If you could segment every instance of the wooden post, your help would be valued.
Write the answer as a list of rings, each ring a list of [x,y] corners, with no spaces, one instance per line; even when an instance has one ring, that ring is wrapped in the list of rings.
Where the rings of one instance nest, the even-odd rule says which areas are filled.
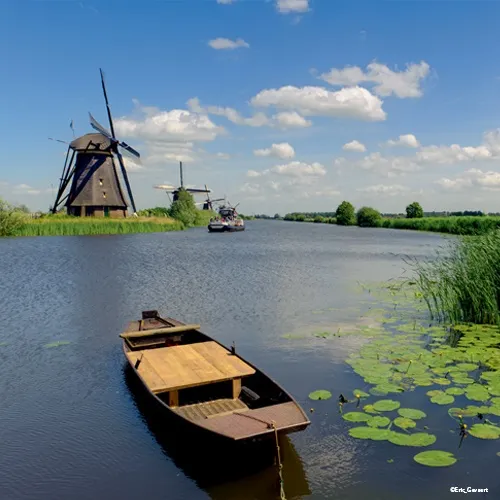
[[[233,390],[233,399],[238,399],[241,392],[241,379],[239,378],[235,379],[234,378],[232,382]]]
[[[179,397],[178,390],[174,390],[176,391],[170,391],[169,394],[169,406],[173,408],[174,407],[178,407],[179,405]]]

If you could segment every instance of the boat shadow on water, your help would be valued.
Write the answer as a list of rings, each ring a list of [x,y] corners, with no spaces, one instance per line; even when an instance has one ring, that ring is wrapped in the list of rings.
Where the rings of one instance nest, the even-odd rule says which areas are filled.
[[[140,415],[165,455],[187,476],[196,482],[199,487],[207,492],[211,498],[224,499],[256,499],[262,500],[279,498],[280,486],[279,470],[276,459],[277,455],[276,442],[272,440],[242,446],[238,448],[225,446],[193,431],[192,427],[187,426],[163,412],[159,412],[154,402],[144,390],[129,364],[125,362],[123,371],[125,382]],[[311,494],[302,461],[289,437],[285,435],[279,438],[280,457],[282,465],[282,476],[286,499],[297,499]]]

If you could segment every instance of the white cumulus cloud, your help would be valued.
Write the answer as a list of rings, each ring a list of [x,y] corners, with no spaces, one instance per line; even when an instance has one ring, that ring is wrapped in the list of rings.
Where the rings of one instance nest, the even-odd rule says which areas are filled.
[[[219,38],[221,37],[208,41],[208,45],[212,48],[216,50],[233,50],[239,48],[248,48],[251,46],[247,42],[240,38],[233,41],[227,38]]]
[[[462,146],[458,144],[419,146],[414,154],[403,156],[385,156],[379,152],[372,153],[359,160],[353,162],[343,158],[337,158],[334,163],[337,167],[346,166],[353,168],[359,168],[372,171],[388,177],[421,170],[433,166],[448,166],[477,161],[500,161],[500,129],[484,133],[482,145],[474,146]]]
[[[319,78],[329,83],[334,86],[352,86],[364,83],[369,83],[374,84],[373,90],[378,95],[383,97],[394,95],[400,98],[416,98],[422,96],[421,82],[430,74],[430,67],[427,62],[422,61],[417,64],[413,63],[407,65],[406,69],[402,71],[394,71],[388,68],[388,66],[375,62],[368,64],[365,72],[359,66],[348,66],[342,69],[333,68],[329,72],[321,74]]]
[[[386,114],[382,108],[382,101],[366,89],[359,87],[345,88],[335,92],[329,91],[322,87],[308,86],[303,87],[285,86],[280,88],[263,90],[251,99],[251,104],[256,107],[272,107],[296,111],[305,116],[323,116],[353,118],[370,121],[381,121],[386,119]]]
[[[386,142],[390,146],[399,146],[413,148],[417,148],[421,145],[415,136],[416,135],[410,134],[404,134],[406,135],[401,135],[395,140],[390,140]]]
[[[391,185],[377,184],[379,185],[374,185],[362,188],[358,188],[357,191],[361,192],[379,194],[393,196],[404,194],[409,191],[409,188],[401,185]]]
[[[272,144],[271,148],[260,149],[254,150],[254,156],[271,156],[280,158],[285,159],[292,159],[295,155],[295,151],[293,147],[288,143],[280,143],[276,144]]]
[[[233,123],[238,125],[254,127],[262,127],[264,126],[281,129],[300,128],[309,127],[312,123],[300,115],[296,112],[282,112],[269,117],[264,112],[258,112],[249,117],[242,116],[240,112],[231,107],[209,106],[202,106],[199,99],[195,97],[187,100],[187,107],[193,112],[201,114],[207,114],[224,117]]]
[[[435,182],[445,189],[457,191],[462,190],[465,188],[470,188],[477,187],[481,189],[495,191],[500,189],[500,172],[488,171],[483,171],[479,169],[469,169],[455,179],[443,178]]]
[[[296,13],[307,12],[309,9],[309,0],[276,0],[276,7],[279,12],[285,14],[292,13]]]
[[[348,151],[363,152],[367,151],[365,145],[360,142],[356,140],[351,141],[351,142],[344,144],[342,149]]]

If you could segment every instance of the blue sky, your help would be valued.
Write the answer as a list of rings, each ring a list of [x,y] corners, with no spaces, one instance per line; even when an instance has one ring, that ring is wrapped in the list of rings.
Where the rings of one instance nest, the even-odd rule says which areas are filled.
[[[14,203],[26,203],[30,208],[46,210],[53,200],[64,161],[65,146],[47,138],[72,139],[69,121],[74,120],[76,135],[91,132],[87,112],[108,127],[98,68],[103,67],[117,134],[142,153],[141,165],[127,164],[138,208],[167,204],[165,192],[153,189],[154,184],[179,184],[178,160],[184,160],[186,184],[199,187],[207,183],[217,197],[225,195],[245,213],[285,213],[291,211],[333,211],[344,198],[358,206],[371,205],[383,211],[402,211],[409,202],[419,199],[426,210],[477,209],[500,212],[500,61],[499,2],[470,1],[397,1],[339,2],[331,0],[195,0],[126,2],[94,1],[0,1],[0,60],[3,71],[0,80],[0,132],[5,149],[0,162],[0,196]]]

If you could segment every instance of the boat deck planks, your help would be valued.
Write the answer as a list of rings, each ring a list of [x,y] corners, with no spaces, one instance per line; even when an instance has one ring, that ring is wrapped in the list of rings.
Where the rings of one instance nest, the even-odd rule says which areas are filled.
[[[179,407],[174,410],[177,413],[191,420],[197,420],[216,417],[224,414],[228,414],[239,411],[247,411],[248,409],[247,405],[240,400],[236,399],[219,399],[216,400]]]
[[[242,439],[261,434],[267,431],[274,431],[268,426],[274,421],[278,429],[304,424],[304,416],[294,401],[272,406],[240,412],[234,412],[228,415],[222,415],[217,418],[203,420],[199,424],[206,428],[237,440]]]
[[[161,392],[164,386],[164,382],[163,380],[148,360],[140,351],[126,353],[131,360],[134,364],[138,359],[142,359],[138,370],[140,375],[153,393]]]
[[[239,358],[230,354],[227,350],[215,341],[129,352],[127,354],[134,364],[137,358],[142,359],[141,363],[137,369],[146,384],[154,393],[172,391],[212,383],[236,379],[254,374],[255,370]]]

